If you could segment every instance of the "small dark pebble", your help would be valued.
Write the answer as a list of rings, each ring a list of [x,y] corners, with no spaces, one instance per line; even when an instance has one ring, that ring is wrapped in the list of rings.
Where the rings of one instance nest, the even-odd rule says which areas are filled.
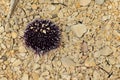
[[[58,14],[53,14],[52,17],[53,18],[59,17],[56,15]]]
[[[5,55],[3,55],[0,59],[4,60],[2,61],[7,61],[7,56]]]
[[[77,21],[81,24],[84,22],[81,21]]]

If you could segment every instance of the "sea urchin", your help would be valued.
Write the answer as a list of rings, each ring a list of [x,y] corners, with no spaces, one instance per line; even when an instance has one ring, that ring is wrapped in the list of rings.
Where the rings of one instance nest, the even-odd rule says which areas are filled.
[[[26,29],[24,33],[25,44],[29,47],[30,47],[38,54],[42,54],[58,47],[59,47],[60,43],[61,32],[60,31],[57,25],[56,25],[52,22],[49,20],[35,19],[35,20],[31,22],[28,24]]]

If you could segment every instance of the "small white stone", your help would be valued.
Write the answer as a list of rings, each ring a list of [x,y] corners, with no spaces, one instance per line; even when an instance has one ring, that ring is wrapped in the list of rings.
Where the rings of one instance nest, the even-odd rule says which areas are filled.
[[[100,79],[100,75],[99,72],[95,71],[93,73],[93,80],[99,80]]]
[[[23,18],[23,22],[27,22],[29,21],[25,18]]]
[[[115,67],[120,68],[120,64],[116,64]]]
[[[50,10],[55,10],[56,7],[53,5],[51,5],[50,8]]]
[[[20,67],[18,66],[15,67],[14,65],[13,70],[15,71],[19,71],[20,69]]]
[[[38,6],[36,4],[32,4],[31,7],[33,10],[36,10]]]
[[[1,77],[3,78],[0,78],[0,80],[9,80],[5,77]]]
[[[98,4],[103,4],[104,2],[104,0],[96,0],[94,1]]]
[[[19,53],[19,54],[21,57],[25,57],[26,55],[26,53]]]
[[[16,59],[13,63],[13,66],[18,66],[22,63],[19,59],[17,61]]]
[[[0,44],[1,44],[3,40],[0,38]]]
[[[49,75],[49,73],[50,72],[46,71],[42,73],[41,76]]]
[[[63,18],[63,12],[61,11],[59,11],[58,16],[59,18]]]
[[[42,77],[40,77],[39,80],[46,80]]]
[[[111,57],[107,60],[109,60],[109,64],[110,64],[114,65],[116,62],[116,61],[115,57]]]
[[[102,22],[103,21],[110,19],[111,16],[109,15],[105,16],[103,16],[102,18]]]
[[[71,76],[66,74],[63,74],[61,75],[62,79],[69,80],[70,80]]]
[[[86,6],[92,1],[90,0],[80,0],[80,5],[85,6]]]
[[[16,32],[12,32],[11,35],[14,40],[17,36],[17,33]]]
[[[87,30],[86,26],[83,24],[78,24],[71,26],[71,30],[74,32],[77,37],[82,37],[83,35]]]
[[[52,67],[49,65],[44,66],[47,68],[45,69],[49,71],[52,70]]]
[[[20,53],[24,52],[23,53],[27,51],[26,50],[25,47],[21,46],[19,48],[19,52],[22,52]]]
[[[34,63],[33,68],[33,70],[35,70],[40,67],[40,65],[36,63]]]
[[[15,61],[17,59],[15,58],[11,58],[10,61],[11,63]]]
[[[4,71],[6,69],[6,65],[3,65],[2,68]]]
[[[6,48],[5,44],[1,43],[1,48],[6,49]]]
[[[39,74],[35,72],[32,72],[32,76],[33,80],[39,80]]]
[[[114,29],[113,34],[119,38],[120,38],[120,34],[116,29],[115,31]]]
[[[4,27],[1,26],[0,29],[0,33],[3,33],[4,31]]]
[[[104,47],[100,50],[94,53],[94,57],[99,57],[101,55],[107,56],[111,54],[112,53],[112,49],[109,48],[111,47],[106,46]]]
[[[107,9],[112,9],[112,5],[111,5],[107,7],[109,8]]]
[[[85,66],[88,67],[96,66],[96,64],[94,58],[90,57],[91,58],[87,58],[85,61]]]
[[[63,66],[68,67],[75,66],[75,64],[71,58],[67,57],[63,57],[61,60]]]
[[[24,73],[21,79],[22,80],[28,80],[28,74]]]

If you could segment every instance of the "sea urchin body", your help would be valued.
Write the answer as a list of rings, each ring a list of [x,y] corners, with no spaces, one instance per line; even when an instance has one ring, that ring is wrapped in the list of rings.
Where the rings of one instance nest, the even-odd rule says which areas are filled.
[[[32,22],[31,22],[28,24],[24,34],[25,44],[29,47],[31,47],[34,51],[35,49],[36,53],[41,54],[42,52],[42,54],[58,47],[59,47],[60,43],[60,39],[61,35],[60,31],[57,25],[56,25],[52,22],[48,20],[37,19],[35,20]]]

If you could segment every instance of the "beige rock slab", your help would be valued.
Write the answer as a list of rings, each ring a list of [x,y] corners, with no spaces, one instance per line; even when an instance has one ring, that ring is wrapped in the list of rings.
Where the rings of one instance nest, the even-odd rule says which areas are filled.
[[[4,31],[4,27],[0,27],[0,33],[3,33]]]
[[[21,79],[22,80],[30,80],[28,78],[28,74],[24,73]]]
[[[18,59],[19,60],[15,60],[13,63],[13,66],[17,66],[21,64],[22,62]]]
[[[3,78],[0,78],[0,80],[9,80],[5,77],[1,77]]]
[[[39,80],[39,74],[34,72],[32,74],[33,80]]]
[[[93,74],[93,80],[99,80],[101,76],[100,75],[98,71],[94,71]]]
[[[33,10],[37,9],[37,5],[36,4],[32,4],[31,6]]]
[[[107,56],[111,54],[112,52],[112,48],[111,50],[109,46],[106,46],[104,47],[98,51],[94,53],[94,57],[99,57],[101,55]]]
[[[104,0],[96,0],[94,1],[98,4],[103,4],[104,2]]]
[[[45,76],[50,74],[48,73],[50,72],[46,71],[42,73],[41,76]]]
[[[63,57],[61,60],[63,66],[66,67],[71,67],[75,66],[75,64],[71,58],[69,57]]]
[[[82,6],[86,6],[92,1],[90,0],[80,0],[80,5]]]
[[[21,45],[19,48],[19,52],[22,52],[20,53],[25,52],[26,52],[26,51],[25,47]]]
[[[40,77],[39,80],[46,80],[42,77]]]
[[[87,30],[86,26],[83,24],[78,24],[71,26],[71,29],[76,36],[78,37],[82,37],[82,36]]]
[[[17,33],[16,32],[12,32],[11,35],[14,40],[17,36]]]
[[[87,58],[85,61],[85,66],[87,67],[91,67],[96,66],[96,64],[94,58],[90,57],[91,58]]]

